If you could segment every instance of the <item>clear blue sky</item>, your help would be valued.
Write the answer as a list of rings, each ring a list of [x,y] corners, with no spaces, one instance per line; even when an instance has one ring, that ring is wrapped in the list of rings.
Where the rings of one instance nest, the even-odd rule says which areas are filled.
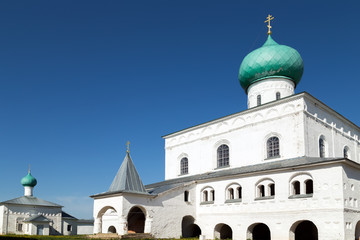
[[[144,183],[147,184],[164,180],[164,144],[163,135],[246,109],[246,96],[237,79],[239,66],[247,53],[263,44],[266,39],[266,25],[263,21],[270,12],[275,18],[273,25],[273,37],[278,43],[291,46],[299,51],[304,61],[305,73],[295,92],[307,91],[355,123],[360,126],[359,95],[359,59],[360,55],[358,1],[237,1],[186,0],[176,1],[145,0],[141,1],[0,1],[0,202],[24,195],[20,179],[27,174],[28,164],[32,165],[32,174],[39,181],[34,191],[35,196],[64,205],[64,210],[78,218],[92,218],[92,200],[88,196],[108,189],[126,153],[126,140],[130,141],[131,156]]]

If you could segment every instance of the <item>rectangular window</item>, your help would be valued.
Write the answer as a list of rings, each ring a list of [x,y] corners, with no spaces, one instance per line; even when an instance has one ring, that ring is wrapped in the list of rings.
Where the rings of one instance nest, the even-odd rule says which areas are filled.
[[[71,231],[72,227],[72,225],[67,225],[67,231]]]

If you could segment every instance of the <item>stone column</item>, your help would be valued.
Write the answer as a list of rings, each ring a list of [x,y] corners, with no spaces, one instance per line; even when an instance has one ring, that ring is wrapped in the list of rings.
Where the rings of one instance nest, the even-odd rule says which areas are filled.
[[[101,218],[96,218],[94,222],[94,229],[93,233],[95,234],[103,232],[102,231],[102,222]]]
[[[119,216],[119,223],[118,234],[120,235],[124,235],[128,233],[128,227],[127,218],[123,216]]]
[[[152,217],[147,217],[145,221],[144,233],[151,233],[151,230],[153,219]]]

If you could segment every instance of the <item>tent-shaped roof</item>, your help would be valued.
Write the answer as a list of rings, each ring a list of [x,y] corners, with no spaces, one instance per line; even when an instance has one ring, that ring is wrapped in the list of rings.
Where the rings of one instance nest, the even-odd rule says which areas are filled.
[[[130,192],[147,194],[147,192],[137,171],[130,156],[129,152],[127,152],[126,156],[121,165],[108,191],[109,192]]]

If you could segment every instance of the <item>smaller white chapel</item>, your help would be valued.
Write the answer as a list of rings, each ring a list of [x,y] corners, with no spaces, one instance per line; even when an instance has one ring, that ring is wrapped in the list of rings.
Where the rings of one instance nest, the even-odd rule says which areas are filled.
[[[91,234],[93,230],[93,220],[78,219],[61,210],[63,206],[33,196],[33,189],[37,184],[37,180],[31,175],[30,168],[27,175],[21,179],[21,183],[24,187],[24,196],[2,202],[0,202],[0,234],[16,234],[39,235],[66,235]]]
[[[291,47],[277,43],[272,37],[270,22],[273,18],[270,14],[267,19],[268,25],[268,36],[263,45],[249,53],[241,62],[238,78],[241,86],[247,95],[248,109],[175,132],[164,136],[165,142],[165,180],[144,186],[128,151],[109,189],[105,192],[90,196],[94,199],[94,233],[116,233],[120,235],[132,233],[148,233],[157,238],[200,237],[204,239],[273,240],[352,240],[360,238],[360,128],[350,120],[307,92],[295,93],[296,86],[300,83],[304,69],[303,60],[298,51]],[[328,79],[304,79],[304,81],[322,81],[326,83]]]

